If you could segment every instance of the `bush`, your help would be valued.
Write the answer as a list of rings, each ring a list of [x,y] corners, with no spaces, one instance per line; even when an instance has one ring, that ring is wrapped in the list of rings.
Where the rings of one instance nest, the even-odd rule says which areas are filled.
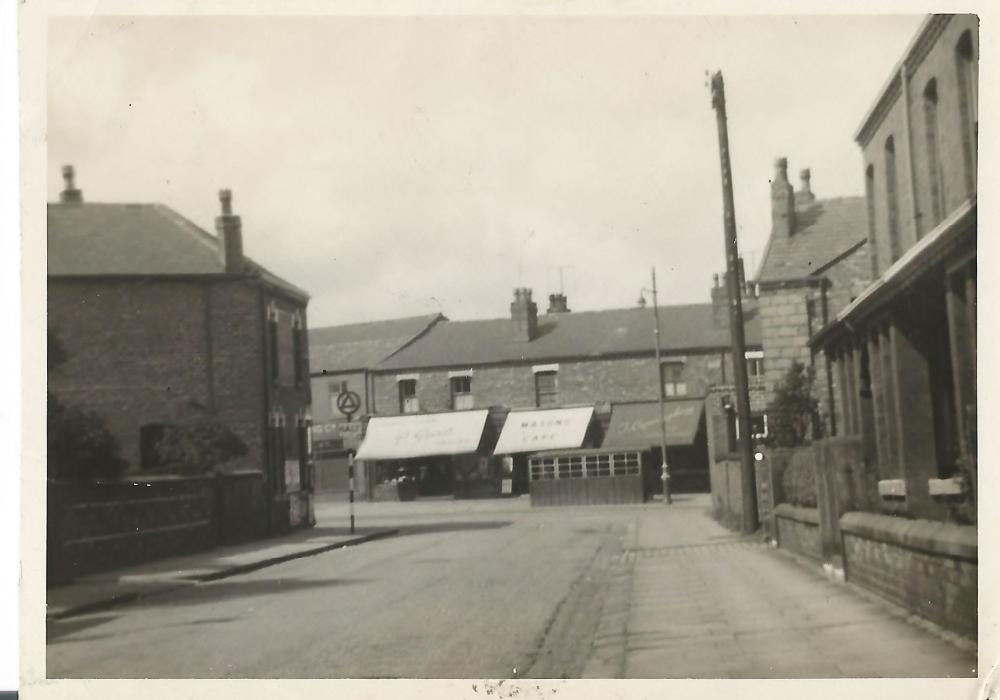
[[[164,426],[163,434],[157,442],[155,448],[159,460],[170,472],[185,474],[203,474],[229,461],[246,455],[248,451],[246,444],[227,426],[197,402],[190,402],[184,406],[175,422]]]
[[[786,502],[801,507],[813,508],[817,507],[817,496],[816,473],[812,449],[795,450],[782,477],[782,484]]]
[[[808,443],[813,427],[818,425],[818,402],[812,395],[815,370],[796,361],[789,369],[782,381],[775,387],[775,396],[767,409],[769,420],[769,444],[781,447],[797,447]]]
[[[79,406],[65,405],[49,393],[47,416],[47,442],[48,454],[47,471],[50,478],[82,480],[97,479],[112,479],[122,475],[128,464],[121,458],[116,440],[106,428],[103,419],[99,414]]]

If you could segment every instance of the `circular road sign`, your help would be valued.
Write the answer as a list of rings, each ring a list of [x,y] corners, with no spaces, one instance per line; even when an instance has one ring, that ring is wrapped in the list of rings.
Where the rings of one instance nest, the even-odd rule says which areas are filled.
[[[353,415],[359,410],[361,401],[359,394],[353,391],[343,391],[338,395],[336,403],[338,409],[350,420]]]

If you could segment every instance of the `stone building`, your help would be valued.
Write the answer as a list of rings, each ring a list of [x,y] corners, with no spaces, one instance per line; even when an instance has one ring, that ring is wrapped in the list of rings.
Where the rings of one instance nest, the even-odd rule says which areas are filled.
[[[526,489],[528,454],[545,449],[622,446],[643,448],[649,454],[648,491],[659,490],[660,420],[657,391],[665,397],[668,435],[668,458],[677,490],[707,490],[708,460],[704,402],[711,386],[733,381],[728,326],[712,303],[660,307],[662,361],[659,370],[656,364],[653,308],[643,306],[603,311],[568,311],[565,295],[550,295],[548,312],[540,315],[530,289],[516,289],[508,318],[437,322],[424,334],[382,362],[372,372],[373,413],[368,432],[392,415],[393,436],[403,433],[408,420],[414,427],[410,434],[450,434],[449,415],[482,412],[464,429],[472,432],[462,443],[467,452],[424,470],[437,473],[438,487],[446,492],[458,489],[462,469],[490,471],[483,459],[492,457],[498,438],[503,445],[520,444],[508,454],[514,492]],[[752,312],[748,314],[747,335],[750,349],[760,351],[756,320]],[[516,424],[524,426],[524,434],[508,439],[503,436]],[[536,427],[556,424],[560,429],[536,435],[530,433]]]
[[[309,340],[313,446],[316,472],[315,488],[317,492],[345,492],[349,489],[347,463],[349,450],[356,449],[360,443],[362,422],[373,412],[374,388],[372,384],[372,371],[379,363],[427,332],[435,323],[446,319],[440,313],[421,316],[310,329]],[[367,480],[362,469],[355,482],[359,493],[365,496]],[[360,403],[355,407],[343,403],[342,397],[349,393],[356,394]]]
[[[861,437],[866,462],[877,466],[877,493],[870,494],[881,508],[919,518],[940,519],[948,517],[953,499],[976,499],[976,237],[977,233],[978,19],[972,15],[934,15],[927,18],[855,134],[864,161],[869,262],[874,281],[843,308],[836,309],[829,323],[812,337],[812,347],[830,359],[840,390],[838,421],[842,435]]]
[[[817,422],[816,432],[830,434],[836,431],[836,404],[835,378],[823,356],[812,353],[808,344],[809,337],[829,321],[831,314],[851,301],[870,280],[866,227],[866,205],[863,197],[817,198],[812,189],[810,169],[802,169],[800,190],[795,191],[789,181],[787,159],[778,158],[771,186],[772,229],[756,279],[763,351],[767,355],[766,388],[768,400],[793,363],[798,362],[815,370],[814,396],[819,400],[822,423]]]
[[[48,204],[48,327],[66,351],[67,361],[49,376],[49,388],[61,401],[83,406],[101,415],[118,443],[131,476],[170,469],[161,463],[154,445],[165,428],[192,406],[210,413],[231,429],[247,448],[246,456],[224,464],[226,470],[256,472],[262,481],[260,511],[270,532],[313,522],[308,427],[310,405],[306,313],[308,294],[244,256],[241,218],[232,212],[230,192],[220,192],[222,210],[213,236],[162,204],[87,203],[74,184],[73,167],[64,167],[65,188],[58,203]]]

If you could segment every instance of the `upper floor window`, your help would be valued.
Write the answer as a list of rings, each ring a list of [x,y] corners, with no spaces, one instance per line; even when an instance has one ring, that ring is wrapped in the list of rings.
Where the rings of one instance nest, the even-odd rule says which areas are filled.
[[[958,75],[958,89],[959,109],[961,121],[964,156],[966,166],[966,182],[969,196],[976,193],[976,178],[978,139],[978,57],[971,30],[967,30],[961,36],[956,46],[956,59]]]
[[[558,405],[559,401],[558,396],[558,372],[549,370],[535,372],[536,407],[540,407]]]
[[[452,403],[452,408],[456,410],[469,409],[474,408],[474,399],[471,386],[472,377],[468,375],[454,376],[449,379],[450,384]]]
[[[684,379],[684,362],[678,361],[669,361],[662,363],[661,368],[663,395],[667,397],[683,396],[687,395],[687,385]]]
[[[278,311],[276,306],[272,302],[268,304],[267,313],[267,336],[268,353],[269,375],[272,382],[276,382],[280,377],[279,351]]]
[[[944,218],[944,185],[941,169],[941,159],[938,120],[938,95],[936,79],[931,79],[926,85],[923,95],[924,118],[927,156],[927,174],[931,204],[931,211],[933,218],[933,225],[938,223]]]
[[[870,164],[866,170],[865,184],[868,224],[868,238],[869,256],[871,271],[871,275],[873,280],[877,278],[879,274],[878,269],[878,253],[876,243],[876,227],[877,225],[875,203],[875,175],[874,166]]]
[[[885,142],[885,178],[890,254],[891,261],[895,262],[901,255],[899,227],[898,188],[897,180],[896,157],[894,139],[891,135]]]
[[[747,363],[747,373],[750,381],[762,381],[765,375],[764,362],[764,355],[763,351],[747,351],[745,355]]]
[[[415,413],[419,411],[419,401],[417,397],[417,380],[414,378],[399,379],[398,385],[399,389],[400,413]]]
[[[296,310],[292,320],[292,339],[293,367],[294,381],[296,386],[300,386],[305,382],[306,376],[307,358],[305,354],[306,337],[305,322],[300,312]]]

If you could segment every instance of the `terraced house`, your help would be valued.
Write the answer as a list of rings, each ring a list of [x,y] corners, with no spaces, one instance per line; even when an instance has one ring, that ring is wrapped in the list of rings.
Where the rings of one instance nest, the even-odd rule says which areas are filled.
[[[550,295],[548,310],[540,315],[530,289],[517,288],[507,318],[436,322],[427,332],[377,365],[372,373],[373,411],[358,458],[370,462],[379,481],[408,476],[416,481],[422,494],[491,495],[526,492],[531,479],[545,476],[528,468],[531,456],[560,450],[630,450],[641,455],[642,467],[636,461],[633,475],[641,477],[646,498],[660,490],[661,424],[657,392],[663,393],[670,482],[676,490],[708,490],[708,445],[704,401],[710,387],[733,379],[725,302],[660,307],[662,362],[656,365],[653,309],[645,306],[599,311],[570,311],[564,294]],[[760,352],[759,328],[752,312],[748,313],[747,336],[751,351]],[[590,454],[597,464],[612,459]]]

